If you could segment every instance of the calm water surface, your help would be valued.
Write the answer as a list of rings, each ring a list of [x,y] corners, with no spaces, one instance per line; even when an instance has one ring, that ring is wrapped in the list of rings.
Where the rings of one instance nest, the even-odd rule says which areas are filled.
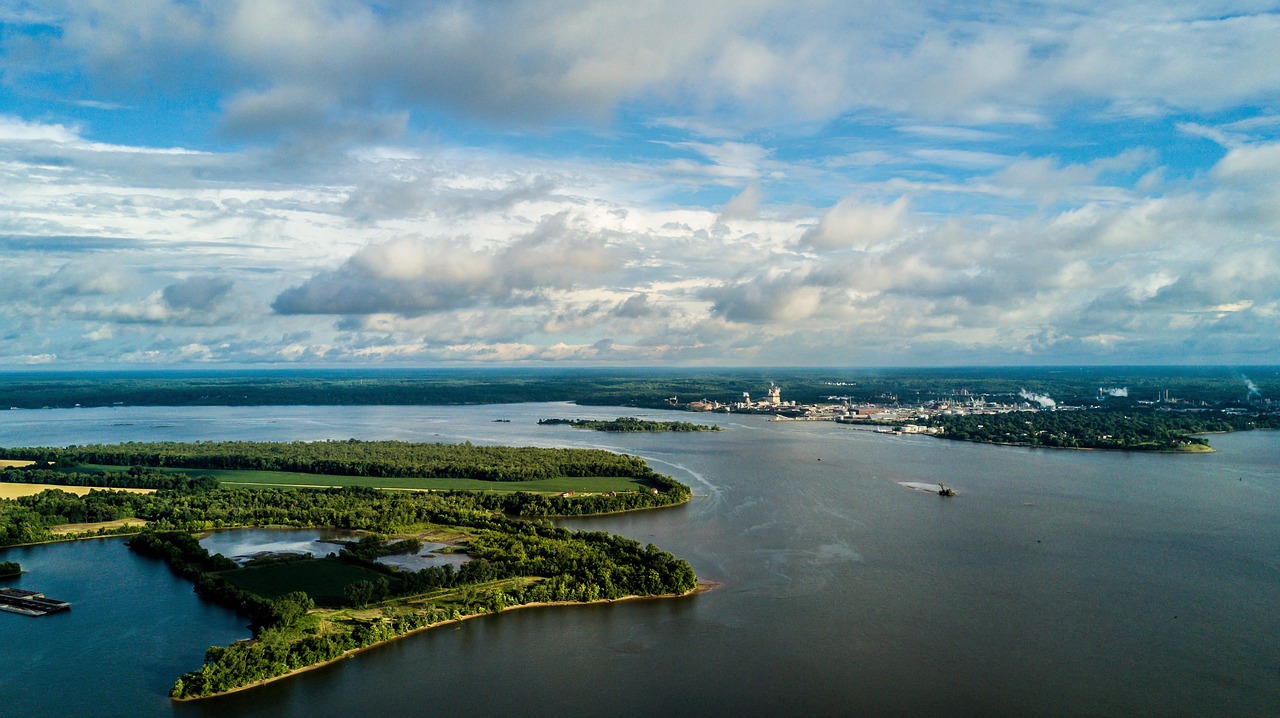
[[[37,620],[0,613],[0,659],[21,669],[0,671],[0,705],[23,705],[25,715],[343,716],[362,715],[698,715],[1275,716],[1280,707],[1280,432],[1255,432],[1210,438],[1219,453],[1202,457],[1018,449],[879,435],[824,423],[770,423],[758,417],[715,416],[727,431],[714,434],[606,434],[534,424],[547,416],[614,418],[631,410],[533,404],[473,407],[126,408],[0,412],[0,444],[16,446],[168,439],[394,439],[559,446],[597,446],[637,454],[694,488],[696,499],[684,508],[567,522],[568,526],[618,532],[685,556],[718,589],[689,599],[516,611],[429,631],[271,686],[199,703],[171,704],[162,697],[173,677],[198,665],[204,647],[247,635],[238,617],[202,602],[160,564],[134,557],[116,540],[0,551],[31,571],[20,581],[77,604],[70,613]],[[960,494],[949,500],[903,488],[899,481],[947,482]]]

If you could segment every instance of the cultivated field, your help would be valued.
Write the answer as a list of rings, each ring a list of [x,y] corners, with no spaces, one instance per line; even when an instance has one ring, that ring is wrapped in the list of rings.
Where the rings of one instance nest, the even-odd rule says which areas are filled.
[[[265,598],[276,598],[292,591],[304,591],[322,606],[338,606],[345,602],[343,591],[347,586],[357,581],[374,581],[385,576],[375,571],[333,559],[291,561],[282,563],[238,569],[220,574],[226,581]],[[335,553],[341,547],[335,546]]]
[[[49,489],[60,490],[80,496],[86,495],[92,490],[112,490],[125,491],[133,493],[152,493],[154,489],[105,489],[97,487],[56,485],[50,484],[33,484],[0,482],[0,499],[11,499],[36,494]]]

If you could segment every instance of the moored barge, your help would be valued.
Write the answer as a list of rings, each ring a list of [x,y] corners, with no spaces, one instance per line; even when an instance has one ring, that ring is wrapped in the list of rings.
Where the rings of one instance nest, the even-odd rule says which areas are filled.
[[[0,610],[32,616],[40,616],[70,608],[70,603],[45,597],[43,593],[8,587],[0,587]]]

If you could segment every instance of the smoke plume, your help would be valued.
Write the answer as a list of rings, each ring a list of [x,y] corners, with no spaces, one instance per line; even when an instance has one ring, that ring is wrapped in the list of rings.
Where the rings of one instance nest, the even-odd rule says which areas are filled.
[[[1030,402],[1033,402],[1046,409],[1056,407],[1056,402],[1049,396],[1041,394],[1032,393],[1023,389],[1019,391],[1019,396]]]

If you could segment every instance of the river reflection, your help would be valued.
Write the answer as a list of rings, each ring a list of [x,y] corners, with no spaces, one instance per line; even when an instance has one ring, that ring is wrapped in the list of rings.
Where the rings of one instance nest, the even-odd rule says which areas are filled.
[[[447,565],[451,565],[457,568],[471,559],[466,553],[448,551],[450,546],[443,543],[430,543],[424,542],[422,546],[417,552],[405,554],[396,554],[380,557],[376,560],[380,563],[407,571],[416,571],[426,568]]]
[[[286,554],[304,554],[320,557],[338,553],[342,548],[340,541],[355,540],[359,538],[359,534],[349,531],[318,529],[283,529],[230,529],[214,531],[200,538],[200,545],[212,554],[221,554],[241,565],[258,556]]]
[[[286,554],[309,555],[319,558],[338,553],[343,547],[343,542],[359,540],[363,535],[357,532],[328,529],[253,528],[249,529],[229,529],[213,531],[200,538],[200,544],[212,554],[220,554],[242,565],[257,557]],[[379,557],[374,561],[406,571],[415,571],[430,567],[445,565],[460,566],[471,559],[466,553],[453,552],[448,544],[424,542],[418,551]]]

